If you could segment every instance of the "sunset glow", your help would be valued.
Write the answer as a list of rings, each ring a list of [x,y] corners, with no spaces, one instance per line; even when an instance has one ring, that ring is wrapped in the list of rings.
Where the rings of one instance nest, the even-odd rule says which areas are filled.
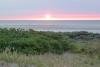
[[[52,18],[50,14],[46,14],[44,20],[51,20]]]
[[[100,15],[94,14],[53,14],[47,13],[49,14],[42,14],[38,15],[37,13],[37,15],[29,16],[4,16],[0,17],[0,20],[100,20]]]

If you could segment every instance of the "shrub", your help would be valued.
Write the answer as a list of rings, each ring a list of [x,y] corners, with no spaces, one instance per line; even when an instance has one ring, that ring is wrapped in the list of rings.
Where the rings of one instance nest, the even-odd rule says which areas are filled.
[[[9,48],[11,52],[17,51],[18,53],[31,54],[43,54],[49,52],[59,54],[61,54],[67,51],[78,52],[78,53],[82,52],[91,53],[98,53],[98,52],[100,48],[100,47],[95,49],[92,48],[90,49],[91,46],[88,47],[87,44],[90,44],[87,41],[91,42],[91,40],[97,40],[95,41],[99,40],[99,37],[96,36],[100,36],[100,34],[97,34],[85,32],[63,32],[65,33],[61,32],[49,32],[35,31],[31,29],[26,31],[23,29],[18,29],[12,28],[8,29],[4,28],[5,29],[0,29],[0,52],[2,52],[6,50],[8,48]],[[86,43],[78,42],[80,41],[81,41],[85,42],[86,40]],[[87,47],[83,47],[84,44]],[[94,43],[93,45],[95,45]],[[77,42],[79,43],[76,43]]]

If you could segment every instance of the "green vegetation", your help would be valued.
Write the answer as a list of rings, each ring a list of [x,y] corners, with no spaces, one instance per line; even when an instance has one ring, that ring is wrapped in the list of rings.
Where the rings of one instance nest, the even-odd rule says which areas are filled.
[[[8,51],[13,52],[21,53],[29,55],[27,54],[37,54],[52,53],[61,54],[68,51],[82,53],[88,53],[92,54],[95,53],[99,54],[100,46],[99,47],[100,34],[94,33],[89,33],[84,31],[78,32],[43,32],[35,31],[31,29],[27,31],[22,29],[16,29],[12,28],[8,29],[4,28],[5,29],[0,29],[0,52]]]
[[[70,64],[68,67],[74,67],[75,62],[75,65],[80,64],[80,65],[76,66],[75,67],[90,67],[86,65],[91,65],[89,66],[97,64],[98,65],[100,62],[100,34],[98,33],[93,33],[84,31],[76,32],[51,32],[35,31],[31,29],[29,30],[20,29],[10,28],[11,29],[3,28],[5,29],[0,29],[0,60],[4,60],[8,62],[14,62],[14,61],[18,63],[27,63],[36,65],[38,67],[67,67],[63,65]],[[73,59],[68,60],[69,56],[68,58],[69,54]],[[70,62],[74,59],[77,59],[73,62]],[[73,66],[70,66],[72,63],[73,65]],[[81,65],[82,64],[81,63],[84,65],[80,66]],[[48,59],[47,60],[47,61],[44,60]],[[98,67],[100,67],[99,66],[95,66]],[[58,66],[56,65],[59,64]],[[80,60],[81,62],[79,62]],[[53,60],[50,60],[51,59]],[[64,60],[65,59],[67,60]],[[79,63],[76,63],[77,62]],[[62,65],[64,66],[61,66]]]

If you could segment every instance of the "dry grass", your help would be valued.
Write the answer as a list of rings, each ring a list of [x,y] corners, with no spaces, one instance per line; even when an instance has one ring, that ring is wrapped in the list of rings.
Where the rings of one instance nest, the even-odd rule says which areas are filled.
[[[30,67],[32,67],[36,66],[34,67],[99,67],[100,66],[100,62],[99,62],[98,58],[94,57],[90,58],[89,56],[83,55],[78,54],[66,53],[62,55],[47,54],[43,55],[36,55],[28,56],[15,53],[11,54],[12,53],[8,53],[8,54],[4,52],[5,53],[1,53],[0,56],[0,60],[5,62],[8,63],[16,63],[20,66],[18,67],[28,67],[30,66],[27,66],[27,64],[34,65]]]

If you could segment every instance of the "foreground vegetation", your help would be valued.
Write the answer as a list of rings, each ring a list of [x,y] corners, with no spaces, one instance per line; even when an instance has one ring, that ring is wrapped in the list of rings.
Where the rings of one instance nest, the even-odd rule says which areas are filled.
[[[35,31],[31,29],[29,30],[20,29],[10,28],[11,29],[3,28],[5,29],[0,29],[0,60],[4,60],[8,62],[15,62],[19,64],[22,63],[27,64],[33,64],[37,66],[35,67],[67,67],[69,64],[69,67],[93,67],[98,67],[100,66],[96,66],[100,63],[100,34],[96,33],[86,32],[87,31],[73,32],[51,32]]]
[[[2,61],[0,61],[0,66],[2,64],[3,65],[4,65],[4,66],[1,66],[0,67],[100,67],[100,62],[96,56],[92,57],[84,55],[71,53],[68,52],[61,55],[54,54],[48,53],[50,54],[38,55],[31,55],[27,56],[23,54],[17,54],[15,51],[12,55],[12,53],[7,53],[3,52],[5,53],[0,53],[0,60],[4,60]],[[9,66],[5,66],[6,65],[7,65]]]

